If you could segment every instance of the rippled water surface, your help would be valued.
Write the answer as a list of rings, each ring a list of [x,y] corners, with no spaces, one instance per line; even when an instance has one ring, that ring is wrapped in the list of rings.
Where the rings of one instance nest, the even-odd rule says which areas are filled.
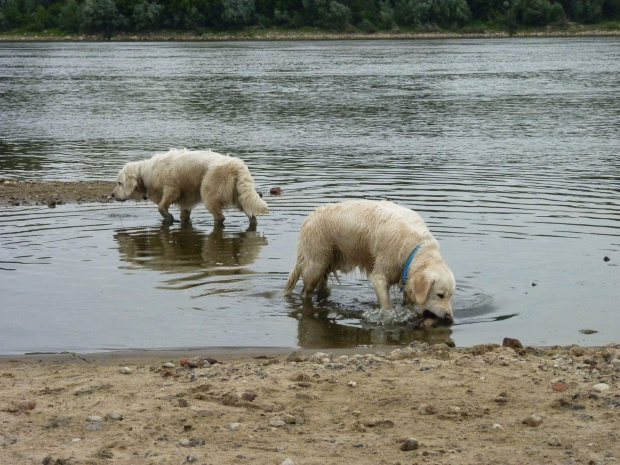
[[[225,229],[217,229],[203,207],[197,207],[192,225],[163,227],[155,206],[145,203],[60,205],[53,210],[46,207],[4,207],[0,212],[0,354],[39,351],[226,346],[326,347],[400,344],[415,340],[442,341],[464,346],[516,337],[528,345],[576,344],[595,345],[619,341],[620,274],[620,42],[619,38],[575,39],[553,39],[232,43],[4,43],[0,44],[0,175],[28,179],[113,180],[123,164],[172,147],[207,148],[239,156],[247,162],[272,211],[251,231],[243,214],[230,211]],[[387,198],[420,212],[426,219],[458,281],[453,303],[456,323],[450,330],[412,331],[402,322],[404,310],[394,290],[395,312],[379,312],[371,285],[358,274],[343,277],[327,301],[309,303],[277,296],[294,261],[297,232],[304,217],[318,204],[353,198]],[[271,186],[282,186],[282,196],[268,196]],[[599,331],[584,336],[579,329]]]

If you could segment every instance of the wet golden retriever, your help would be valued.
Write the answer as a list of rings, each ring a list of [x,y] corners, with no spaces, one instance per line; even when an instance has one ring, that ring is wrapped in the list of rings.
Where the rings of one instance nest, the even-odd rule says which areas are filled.
[[[175,220],[168,207],[173,204],[178,204],[181,210],[180,216],[183,221],[189,220],[191,211],[201,201],[213,216],[216,224],[222,224],[225,219],[223,212],[225,208],[233,206],[244,212],[248,217],[251,224],[256,224],[256,215],[268,213],[268,206],[254,189],[254,182],[249,170],[242,160],[210,151],[193,151],[182,149],[156,155],[147,160],[127,163],[118,174],[117,185],[111,195],[117,201],[149,199],[158,205],[158,209],[165,223],[171,223]]]
[[[403,291],[404,303],[417,304],[417,312],[426,318],[433,318],[437,324],[449,326],[453,323],[451,298],[455,291],[455,280],[452,272],[440,255],[439,244],[431,233],[422,217],[415,212],[388,201],[355,200],[325,205],[318,208],[305,219],[300,230],[297,251],[297,261],[289,276],[283,294],[290,295],[301,275],[304,284],[301,294],[302,298],[309,298],[317,287],[320,297],[330,294],[327,282],[329,275],[340,271],[346,273],[358,268],[370,278],[381,308],[392,308],[389,287],[399,283]]]

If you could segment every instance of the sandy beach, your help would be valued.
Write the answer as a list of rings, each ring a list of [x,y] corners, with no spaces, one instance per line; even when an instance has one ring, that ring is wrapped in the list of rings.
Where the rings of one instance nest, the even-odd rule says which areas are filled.
[[[492,344],[456,349],[445,345],[418,344],[386,352],[379,349],[312,352],[301,351],[204,349],[173,352],[143,352],[100,354],[35,354],[0,358],[0,464],[244,464],[305,465],[316,464],[609,464],[620,460],[620,345],[597,348],[567,347],[515,349]]]

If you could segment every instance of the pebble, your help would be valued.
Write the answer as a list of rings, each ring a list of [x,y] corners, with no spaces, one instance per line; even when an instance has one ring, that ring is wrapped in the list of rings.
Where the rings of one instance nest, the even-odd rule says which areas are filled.
[[[419,448],[419,444],[417,440],[414,438],[407,438],[403,443],[400,448],[403,451],[409,451],[414,450]]]
[[[286,425],[286,422],[282,420],[283,419],[279,416],[274,416],[276,417],[271,418],[268,423],[270,427],[282,427]]]
[[[187,455],[185,461],[187,463],[193,463],[198,461],[198,458],[192,455]]]
[[[125,366],[118,369],[118,372],[121,374],[128,375],[132,373],[132,372],[131,368]]]
[[[539,426],[542,422],[542,418],[537,415],[533,414],[526,418],[523,422],[523,423],[531,427],[535,427]]]
[[[171,362],[167,362],[162,365],[163,368],[175,368],[176,366],[175,364]]]
[[[436,413],[437,409],[433,406],[425,404],[421,404],[418,408],[418,413],[422,415],[431,415]]]
[[[551,437],[547,442],[549,446],[558,447],[562,445],[562,444],[559,438],[555,437]]]
[[[315,363],[323,364],[327,358],[328,362],[326,363],[329,363],[329,355],[324,353],[318,352],[311,357],[310,358],[310,362]]]
[[[292,459],[288,458],[287,458],[280,464],[283,465],[295,465]]]
[[[592,387],[593,390],[597,392],[602,392],[606,391],[610,389],[610,385],[604,383],[600,383],[593,386]]]
[[[492,425],[492,428],[495,430],[499,430],[504,431],[504,428],[498,423],[496,423]]]
[[[242,424],[240,423],[231,423],[227,425],[227,428],[231,431],[237,431],[241,428]]]
[[[198,446],[201,445],[205,445],[206,443],[205,439],[201,438],[194,438],[196,439],[191,439],[189,442],[189,446],[192,447]]]
[[[346,384],[351,387],[356,387],[357,385],[358,384],[354,381],[350,381]]]
[[[86,423],[83,428],[89,431],[98,431],[102,429],[103,427],[102,421],[102,417],[94,415],[93,415],[86,417]]]
[[[116,421],[120,421],[124,419],[123,415],[118,413],[114,413],[112,412],[105,415],[105,417],[106,420]]]
[[[523,347],[522,343],[519,340],[512,338],[505,337],[503,340],[503,347],[507,347],[515,349],[522,349]]]
[[[302,352],[301,350],[297,349],[292,352],[288,355],[286,360],[289,362],[302,362],[306,360],[306,358]]]
[[[195,412],[195,415],[199,417],[206,417],[214,415],[216,413],[212,410],[208,409],[202,409],[204,410],[199,410]]]

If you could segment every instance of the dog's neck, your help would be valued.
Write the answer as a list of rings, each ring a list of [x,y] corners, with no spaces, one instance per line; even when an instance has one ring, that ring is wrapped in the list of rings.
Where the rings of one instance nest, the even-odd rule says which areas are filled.
[[[137,180],[137,184],[138,188],[143,194],[143,197],[145,201],[147,198],[147,189],[142,178],[138,176]]]
[[[421,242],[417,247],[415,247],[408,257],[403,268],[401,276],[401,285],[400,290],[403,291],[408,277],[408,270],[417,252],[421,249],[425,242]]]

